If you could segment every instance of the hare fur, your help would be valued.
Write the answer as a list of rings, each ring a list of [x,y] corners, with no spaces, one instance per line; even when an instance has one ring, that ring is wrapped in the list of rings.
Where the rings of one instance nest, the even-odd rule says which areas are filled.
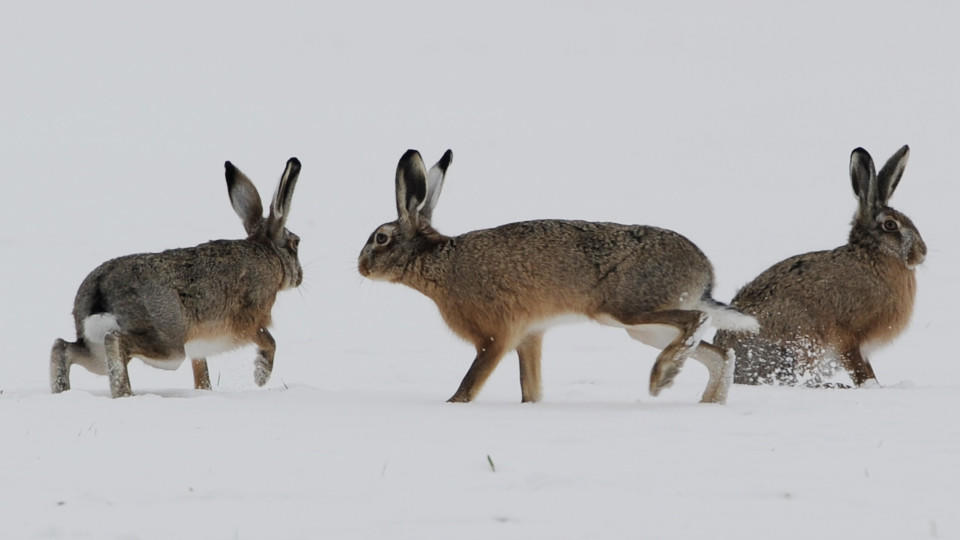
[[[131,357],[139,357],[149,365],[163,369],[177,369],[185,358],[191,357],[196,389],[210,389],[206,357],[252,343],[258,347],[254,379],[259,386],[266,383],[272,371],[276,343],[267,329],[277,292],[299,285],[304,277],[297,253],[300,239],[284,227],[300,168],[299,160],[289,159],[273,199],[269,217],[264,219],[261,198],[251,181],[228,161],[224,168],[232,207],[243,221],[248,237],[238,240],[216,240],[193,247],[125,256],[107,261],[91,272],[79,287],[73,310],[77,339],[73,342],[57,339],[51,351],[51,390],[56,393],[70,389],[69,368],[76,363],[97,374],[109,376],[112,397],[131,395],[127,366]]]
[[[926,246],[914,223],[905,215],[887,205],[903,174],[910,150],[903,145],[877,174],[870,154],[859,147],[851,153],[850,172],[854,192],[859,202],[847,243],[833,250],[805,253],[777,263],[741,289],[732,301],[733,306],[756,317],[760,323],[760,333],[751,335],[727,331],[719,331],[714,339],[717,345],[734,349],[738,358],[734,382],[746,384],[822,385],[839,368],[845,370],[857,386],[876,383],[876,376],[868,358],[869,352],[891,341],[907,327],[913,308],[916,286],[914,267],[924,262]]]
[[[541,399],[541,345],[545,329],[563,318],[583,318],[626,329],[631,337],[663,349],[651,372],[649,390],[654,396],[671,384],[689,355],[702,362],[710,373],[702,401],[724,403],[732,376],[733,355],[700,339],[709,322],[724,328],[755,330],[757,321],[711,299],[713,268],[704,254],[691,242],[676,232],[653,227],[579,221],[545,220],[514,223],[449,238],[433,229],[430,221],[453,153],[449,151],[427,172],[419,153],[411,149],[400,160],[396,174],[397,220],[381,225],[370,236],[359,256],[358,271],[367,278],[402,283],[432,298],[449,328],[476,348],[476,357],[450,402],[472,401],[502,357],[515,349],[519,355],[522,401],[531,403]]]

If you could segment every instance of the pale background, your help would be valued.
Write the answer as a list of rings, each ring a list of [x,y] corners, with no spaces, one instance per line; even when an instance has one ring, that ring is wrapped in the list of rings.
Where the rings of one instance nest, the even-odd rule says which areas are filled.
[[[692,2],[314,3],[17,4],[8,6],[0,23],[0,177],[3,183],[0,278],[0,445],[0,538],[895,538],[960,538],[960,429],[953,418],[960,403],[955,341],[959,259],[955,210],[960,84],[958,5],[950,2]],[[696,405],[707,374],[691,363],[673,388],[654,399],[644,389],[655,351],[610,328],[584,325],[555,329],[544,342],[544,403],[521,406],[515,355],[507,356],[475,404],[445,405],[473,357],[472,349],[447,331],[430,300],[402,286],[366,282],[355,272],[356,256],[374,226],[394,218],[393,177],[396,161],[407,148],[418,148],[430,163],[451,147],[455,154],[433,222],[447,235],[523,219],[556,217],[652,224],[676,229],[695,241],[715,263],[721,301],[777,259],[844,243],[855,204],[846,170],[851,149],[863,145],[881,165],[902,144],[911,144],[910,164],[892,204],[915,220],[928,245],[912,326],[895,344],[872,357],[882,389],[839,391],[733,387],[728,406]],[[108,400],[107,380],[75,369],[71,393],[48,395],[48,351],[55,337],[73,339],[72,298],[85,273],[110,257],[242,236],[227,198],[221,163],[229,158],[254,179],[266,199],[291,155],[304,163],[288,226],[303,238],[304,286],[281,295],[275,308],[276,370],[266,390],[253,386],[250,348],[210,360],[215,393],[194,392],[189,367],[170,373],[132,363],[133,399]]]

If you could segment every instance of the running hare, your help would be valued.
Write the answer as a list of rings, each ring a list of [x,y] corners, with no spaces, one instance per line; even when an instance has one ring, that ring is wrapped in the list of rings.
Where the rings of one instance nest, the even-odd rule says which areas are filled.
[[[732,301],[732,305],[756,317],[762,326],[757,336],[725,331],[717,332],[716,345],[735,349],[738,360],[735,371],[735,382],[749,384],[821,385],[839,366],[846,370],[856,385],[877,381],[867,356],[869,351],[889,342],[904,330],[911,316],[916,288],[914,267],[924,261],[927,247],[911,219],[886,205],[902,177],[910,149],[904,146],[889,159],[877,175],[870,155],[860,147],[851,152],[850,168],[853,190],[859,201],[847,244],[832,250],[802,254],[777,263],[741,289]]]
[[[713,272],[710,262],[694,244],[676,232],[652,227],[578,221],[544,220],[515,223],[452,237],[444,236],[431,226],[431,219],[453,154],[448,150],[434,167],[427,171],[419,153],[410,149],[400,159],[395,177],[398,219],[375,228],[359,255],[358,271],[368,278],[402,283],[432,298],[449,328],[476,347],[476,357],[450,402],[472,401],[504,354],[515,349],[519,355],[522,401],[529,402],[541,399],[540,361],[542,336],[547,328],[567,318],[583,318],[626,329],[630,336],[663,350],[652,369],[649,388],[653,396],[671,384],[689,354],[703,363],[709,371],[709,381],[701,400],[724,403],[732,376],[734,358],[721,349],[699,340],[709,321],[721,329],[756,330],[756,321],[711,299]]]
[[[73,311],[78,341],[70,343],[57,338],[51,352],[51,389],[55,393],[70,389],[69,369],[72,364],[80,364],[93,373],[109,376],[112,397],[132,395],[126,366],[132,356],[141,357],[147,364],[163,369],[176,370],[186,357],[191,357],[196,389],[210,389],[206,356],[223,352],[251,343],[258,345],[254,379],[259,386],[265,384],[271,374],[276,343],[267,329],[271,321],[271,310],[278,291],[300,285],[303,275],[297,252],[300,238],[284,228],[301,165],[296,158],[289,159],[273,198],[268,219],[264,218],[260,196],[251,181],[228,161],[224,166],[231,205],[244,223],[247,239],[213,241],[189,248],[125,256],[107,261],[90,273],[79,287]]]

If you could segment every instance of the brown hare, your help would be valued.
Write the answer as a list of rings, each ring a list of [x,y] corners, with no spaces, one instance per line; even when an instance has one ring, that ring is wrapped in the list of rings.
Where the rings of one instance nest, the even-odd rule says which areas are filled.
[[[732,301],[733,306],[756,317],[760,323],[760,333],[750,335],[732,331],[718,331],[714,342],[719,346],[736,350],[735,382],[746,384],[822,385],[841,367],[857,386],[877,383],[874,371],[867,357],[870,351],[891,341],[906,328],[911,315],[916,287],[914,268],[925,259],[926,246],[913,221],[887,204],[903,175],[910,149],[903,145],[876,174],[871,156],[861,147],[853,151],[849,162],[853,190],[859,202],[847,244],[832,250],[807,253],[778,262],[741,289]]]
[[[699,339],[709,323],[720,328],[755,331],[757,321],[711,299],[713,268],[704,254],[691,242],[675,232],[648,226],[553,220],[526,221],[449,237],[435,231],[430,222],[453,154],[448,150],[434,167],[427,171],[419,153],[410,149],[399,161],[395,181],[398,219],[375,228],[359,255],[358,271],[367,278],[402,283],[432,298],[449,327],[476,348],[476,357],[450,402],[472,401],[504,354],[515,349],[519,355],[522,401],[531,403],[541,399],[541,346],[543,334],[550,326],[571,318],[583,318],[626,329],[631,337],[662,349],[651,372],[649,390],[654,396],[672,383],[688,355],[706,365],[710,377],[701,401],[725,402],[734,364],[732,354]]]
[[[187,356],[191,358],[196,389],[210,389],[206,357],[252,343],[259,347],[255,363],[255,382],[262,386],[269,379],[274,361],[275,341],[267,329],[271,321],[271,310],[278,291],[301,285],[303,274],[298,257],[299,238],[285,227],[300,168],[298,159],[289,159],[272,200],[269,217],[264,218],[261,199],[252,182],[228,161],[224,166],[230,200],[247,233],[247,239],[210,241],[195,247],[121,257],[107,261],[91,272],[80,285],[73,308],[77,339],[74,343],[56,339],[51,352],[51,389],[55,393],[70,389],[70,366],[77,363],[95,374],[108,375],[112,397],[132,395],[126,366],[133,355],[158,368],[176,370]]]

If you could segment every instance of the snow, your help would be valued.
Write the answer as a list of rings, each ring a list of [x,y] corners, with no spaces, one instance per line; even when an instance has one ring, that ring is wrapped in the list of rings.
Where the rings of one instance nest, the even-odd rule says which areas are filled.
[[[463,6],[439,2],[238,5],[218,3],[16,5],[0,21],[4,81],[0,111],[0,169],[5,203],[0,232],[0,323],[4,361],[0,365],[0,538],[849,538],[960,538],[960,425],[949,419],[960,406],[960,372],[950,337],[955,330],[958,264],[953,173],[960,121],[957,20],[960,6],[946,2],[689,3],[483,3]],[[447,330],[429,299],[401,286],[364,280],[356,272],[356,257],[372,229],[394,218],[394,167],[406,148],[418,148],[428,163],[455,152],[432,222],[448,235],[518,220],[550,217],[649,224],[677,230],[697,243],[715,264],[721,302],[774,261],[844,243],[856,205],[848,175],[849,151],[862,145],[880,163],[906,143],[912,158],[891,203],[916,222],[931,252],[917,271],[918,296],[911,328],[871,357],[882,387],[853,390],[732,387],[726,406],[697,404],[708,374],[690,361],[673,386],[654,399],[645,390],[656,351],[600,324],[553,327],[543,343],[544,402],[521,405],[516,357],[508,355],[474,404],[447,404],[474,353]],[[49,350],[56,337],[73,340],[72,300],[85,274],[110,257],[242,236],[223,181],[223,161],[231,160],[267,194],[292,155],[304,163],[287,226],[302,237],[303,286],[281,294],[273,311],[277,363],[264,389],[253,382],[255,349],[249,347],[209,359],[213,392],[193,391],[190,369],[167,372],[131,363],[132,398],[111,400],[106,378],[73,368],[71,392],[49,394]]]

